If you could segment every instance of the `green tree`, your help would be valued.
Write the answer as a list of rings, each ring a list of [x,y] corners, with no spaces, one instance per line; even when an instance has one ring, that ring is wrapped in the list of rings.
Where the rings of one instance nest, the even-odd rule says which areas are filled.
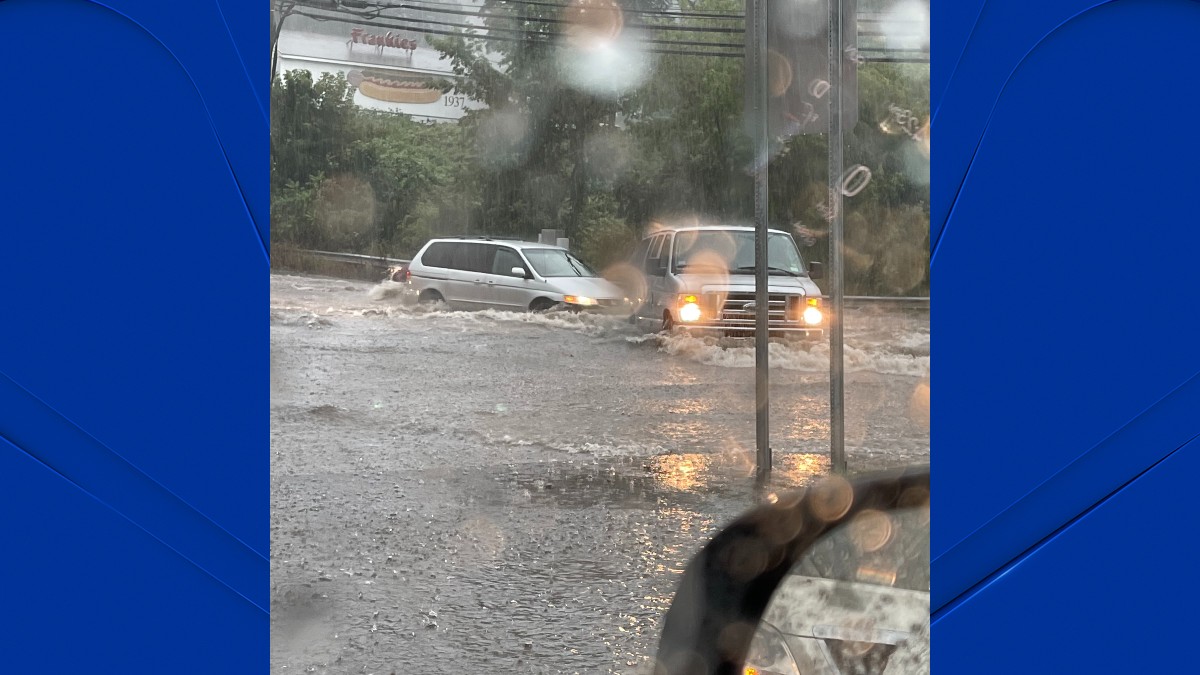
[[[594,182],[588,168],[589,138],[613,128],[624,101],[619,93],[598,93],[572,82],[565,58],[572,53],[564,33],[585,25],[572,22],[571,8],[490,0],[484,4],[486,26],[509,31],[518,25],[523,35],[515,42],[486,42],[464,35],[429,40],[449,60],[457,79],[450,85],[458,92],[488,105],[488,109],[468,115],[463,124],[474,138],[478,161],[480,204],[477,220],[481,231],[529,236],[546,227],[565,230],[568,237],[578,235]],[[489,50],[498,58],[488,58]]]
[[[271,91],[271,165],[273,190],[291,181],[305,185],[311,182],[311,177],[321,173],[335,173],[343,167],[347,156],[346,151],[353,137],[356,108],[353,102],[353,88],[342,75],[325,74],[315,81],[311,73],[305,70],[291,70],[276,80]]]

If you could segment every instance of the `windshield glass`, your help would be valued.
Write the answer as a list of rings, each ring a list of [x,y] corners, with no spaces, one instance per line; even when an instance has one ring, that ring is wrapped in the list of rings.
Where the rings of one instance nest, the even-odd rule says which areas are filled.
[[[754,249],[754,233],[750,231],[726,230],[686,231],[676,235],[675,272],[697,272],[709,267],[715,267],[717,271],[742,272],[753,272],[755,262]],[[805,274],[806,270],[794,242],[789,235],[775,233],[770,235],[768,242],[768,266],[771,272],[798,275]]]
[[[597,273],[575,256],[565,251],[556,249],[527,249],[523,252],[535,270],[543,277],[598,277]]]
[[[271,668],[275,673],[651,673],[662,621],[687,563],[714,533],[750,506],[834,472],[832,444],[841,442],[849,472],[889,469],[929,460],[928,151],[929,91],[927,0],[858,0],[844,9],[843,59],[830,62],[830,2],[770,2],[768,58],[755,58],[743,0],[440,0],[414,3],[273,1],[271,120]],[[774,299],[768,296],[769,405],[758,404],[753,227],[765,222]],[[834,327],[843,328],[845,386],[833,397]],[[844,102],[839,132],[830,125],[834,100]],[[759,464],[771,469],[769,486],[754,480]],[[846,308],[834,309],[835,282],[839,282]],[[681,293],[677,273],[699,283]]]

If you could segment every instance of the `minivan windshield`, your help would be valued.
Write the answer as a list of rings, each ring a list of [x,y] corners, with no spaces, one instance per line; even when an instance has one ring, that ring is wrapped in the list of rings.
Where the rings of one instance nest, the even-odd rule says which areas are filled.
[[[700,230],[679,232],[675,238],[674,272],[697,272],[706,268],[739,273],[753,273],[755,264],[754,243],[754,232],[745,230]],[[771,233],[768,240],[768,265],[770,273],[798,276],[807,273],[792,237],[781,233]]]
[[[565,250],[557,249],[525,249],[523,253],[537,272],[544,277],[595,277],[599,276],[595,271],[575,256]]]

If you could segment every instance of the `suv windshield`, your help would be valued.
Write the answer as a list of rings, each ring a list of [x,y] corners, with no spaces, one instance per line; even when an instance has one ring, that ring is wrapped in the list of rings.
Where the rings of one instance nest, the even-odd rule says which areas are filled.
[[[676,236],[674,266],[676,272],[690,271],[695,272],[702,268],[716,268],[731,272],[754,272],[754,231],[733,230],[682,231]],[[780,233],[772,233],[768,240],[768,265],[770,272],[797,275],[807,274],[804,264],[791,237]]]
[[[556,249],[525,249],[524,253],[535,270],[543,277],[595,277],[599,275],[578,258],[564,250]]]

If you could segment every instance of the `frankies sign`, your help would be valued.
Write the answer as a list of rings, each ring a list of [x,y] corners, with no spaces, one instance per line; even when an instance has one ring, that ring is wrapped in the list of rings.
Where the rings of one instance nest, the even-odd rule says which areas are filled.
[[[406,50],[411,54],[419,45],[415,40],[394,36],[391,31],[381,35],[366,32],[363,28],[352,28],[347,44],[352,50],[354,44],[362,44],[376,47],[377,51],[382,51],[383,47],[389,47]]]

